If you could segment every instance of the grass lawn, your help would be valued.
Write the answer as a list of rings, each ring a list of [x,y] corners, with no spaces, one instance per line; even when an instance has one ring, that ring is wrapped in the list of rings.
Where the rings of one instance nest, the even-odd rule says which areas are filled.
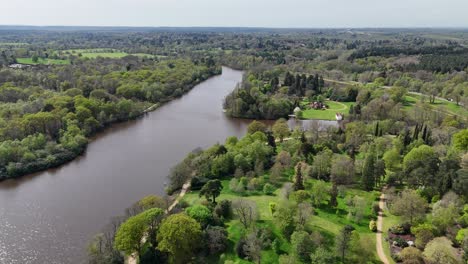
[[[466,119],[468,115],[468,110],[467,110],[462,106],[458,105],[454,102],[449,102],[451,101],[445,100],[435,99],[434,105],[433,103],[429,105],[432,109],[440,111],[449,114],[454,115],[458,115],[458,116]],[[415,94],[412,94],[405,96],[405,102],[403,107],[405,110],[409,110],[413,108],[416,104],[417,102],[421,102],[423,98],[421,97],[423,96]],[[428,99],[424,99],[423,102],[428,102]]]
[[[74,49],[70,50],[65,50],[61,52],[69,53],[78,57],[80,53],[82,58],[89,58],[93,59],[98,57],[109,58],[121,58],[130,55],[132,55],[140,57],[154,57],[154,55],[142,53],[139,53],[131,54],[114,49]]]
[[[309,102],[305,100],[301,102],[301,108],[306,110],[303,110],[303,119],[309,119],[332,120],[336,120],[335,115],[338,112],[346,114],[349,112],[349,107],[354,104],[356,103],[352,102],[344,102],[328,101],[324,102],[330,107],[328,109],[324,110],[306,109],[306,107],[309,103]]]
[[[395,263],[391,256],[390,249],[390,245],[388,241],[385,241],[385,237],[387,237],[388,231],[389,228],[400,223],[399,219],[400,218],[394,215],[392,215],[389,211],[387,207],[384,211],[383,224],[382,228],[383,236],[383,248],[388,260],[393,264]]]
[[[51,59],[47,59],[39,58],[37,62],[33,62],[32,59],[33,58],[17,58],[17,62],[21,64],[25,64],[36,65],[40,64],[49,65],[47,64],[55,65],[59,65],[70,64],[70,62],[69,60]]]

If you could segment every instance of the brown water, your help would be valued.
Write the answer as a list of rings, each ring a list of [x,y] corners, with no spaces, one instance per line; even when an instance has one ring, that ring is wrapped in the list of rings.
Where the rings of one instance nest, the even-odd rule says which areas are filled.
[[[59,168],[13,180],[0,182],[0,263],[84,263],[86,258],[86,243],[114,216],[122,215],[125,208],[148,194],[163,194],[165,185],[170,168],[186,156],[188,152],[198,147],[205,148],[217,142],[223,142],[227,136],[242,136],[245,132],[249,121],[224,117],[222,110],[222,101],[241,79],[242,72],[223,67],[223,74],[212,78],[198,85],[186,95],[163,106],[140,119],[113,126],[95,138],[89,146],[85,155]],[[321,125],[333,125],[336,123],[319,121]],[[293,121],[289,121],[291,126],[295,125]]]

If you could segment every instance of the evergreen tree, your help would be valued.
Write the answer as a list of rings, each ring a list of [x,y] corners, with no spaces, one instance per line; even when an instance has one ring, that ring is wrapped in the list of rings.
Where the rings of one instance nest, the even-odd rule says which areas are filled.
[[[375,160],[376,160],[373,146],[371,146],[371,148],[365,158],[362,170],[362,184],[364,189],[370,191],[374,187],[375,183],[375,179],[374,175],[375,171]]]
[[[377,137],[379,136],[379,123],[378,120],[375,127],[374,136]]]
[[[338,204],[337,200],[338,192],[337,185],[334,180],[333,182],[332,180],[332,187],[330,191],[330,196],[329,205],[333,207],[336,207]]]
[[[294,184],[293,186],[295,191],[300,190],[304,190],[305,188],[303,182],[303,178],[301,170],[302,164],[300,163],[299,162],[296,166],[296,172]]]

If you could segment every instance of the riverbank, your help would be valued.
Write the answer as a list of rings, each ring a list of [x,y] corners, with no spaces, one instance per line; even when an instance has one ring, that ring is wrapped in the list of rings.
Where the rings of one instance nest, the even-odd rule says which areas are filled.
[[[17,163],[13,166],[0,167],[0,181],[9,179],[13,179],[33,174],[50,169],[58,168],[63,165],[68,163],[85,154],[88,144],[99,134],[116,124],[126,122],[140,118],[144,115],[157,109],[161,106],[165,104],[181,97],[198,85],[206,80],[223,73],[216,71],[205,79],[199,79],[191,85],[190,89],[182,89],[186,92],[178,96],[168,97],[160,102],[146,107],[138,113],[133,115],[129,115],[127,119],[117,119],[110,122],[104,123],[102,127],[98,128],[91,134],[87,136],[86,141],[83,140],[73,151],[63,148],[60,149],[54,153],[48,155],[46,159],[34,159],[27,163]],[[145,101],[140,103],[145,104]]]
[[[86,258],[86,246],[93,236],[100,231],[116,216],[122,215],[124,208],[129,207],[143,196],[152,194],[164,195],[168,175],[172,167],[188,153],[197,148],[206,148],[231,136],[242,137],[247,129],[248,121],[227,118],[222,111],[222,99],[231,92],[242,77],[242,72],[224,68],[222,74],[214,76],[194,87],[185,95],[158,106],[156,110],[143,115],[139,118],[126,122],[116,123],[92,137],[86,151],[78,157],[62,166],[12,180],[8,180],[0,182],[0,253],[13,262],[20,263],[82,263]]]

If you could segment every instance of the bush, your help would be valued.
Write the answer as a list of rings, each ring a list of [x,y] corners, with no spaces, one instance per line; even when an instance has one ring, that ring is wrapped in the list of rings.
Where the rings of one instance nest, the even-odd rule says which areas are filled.
[[[403,224],[397,225],[391,227],[389,230],[392,233],[398,235],[405,235],[410,233],[411,225],[407,223]]]
[[[275,192],[275,187],[272,185],[268,183],[266,183],[263,187],[263,193],[267,195],[269,195],[273,194],[274,190]]]
[[[215,213],[218,217],[226,219],[230,219],[232,215],[232,202],[229,200],[221,200],[216,206],[214,210]]]
[[[372,220],[371,220],[369,224],[369,228],[372,232],[376,232],[377,230],[377,225],[376,221]]]
[[[394,242],[396,242],[395,244],[399,247],[403,248],[408,247],[408,243],[402,238],[398,236],[394,239]]]
[[[247,257],[247,255],[244,250],[244,246],[248,243],[246,243],[246,239],[244,237],[240,239],[239,240],[236,245],[235,250],[236,248],[236,253],[239,258],[243,259]]]

